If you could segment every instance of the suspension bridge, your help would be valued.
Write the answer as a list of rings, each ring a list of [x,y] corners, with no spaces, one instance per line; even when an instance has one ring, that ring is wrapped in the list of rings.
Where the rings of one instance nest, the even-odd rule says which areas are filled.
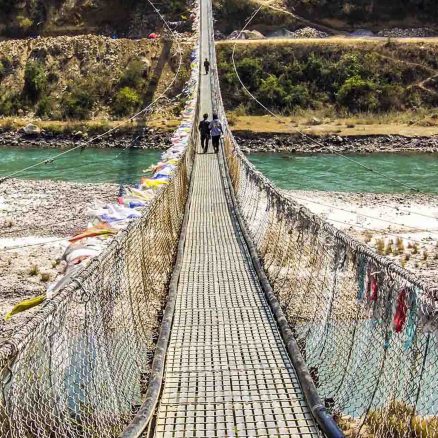
[[[358,436],[438,436],[437,345],[437,310],[435,294],[420,279],[324,222],[300,205],[288,200],[246,160],[229,130],[221,98],[216,62],[211,0],[200,0],[199,58],[209,58],[213,70],[207,75],[199,72],[197,101],[189,144],[172,179],[153,200],[140,219],[121,232],[101,255],[95,258],[38,311],[32,319],[0,347],[0,365],[2,373],[2,398],[0,402],[0,429],[2,437],[225,437],[288,436],[292,437],[343,436],[340,426]],[[224,125],[224,141],[218,154],[202,154],[197,129],[199,114],[217,112]]]

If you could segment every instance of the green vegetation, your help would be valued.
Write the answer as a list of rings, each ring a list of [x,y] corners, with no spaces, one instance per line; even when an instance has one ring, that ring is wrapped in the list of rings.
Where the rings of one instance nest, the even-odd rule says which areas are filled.
[[[380,113],[413,110],[420,107],[430,108],[438,106],[438,90],[434,89],[432,83],[425,87],[424,80],[438,73],[437,57],[438,45],[431,45],[426,49],[417,43],[390,44],[373,42],[344,44],[325,42],[320,44],[303,42],[285,43],[260,42],[262,43],[238,44],[236,51],[236,66],[243,83],[256,98],[270,109],[285,115],[292,114],[299,110],[312,110],[331,109],[340,114],[353,114],[361,112]],[[222,89],[226,107],[230,110],[239,109],[240,114],[263,114],[263,109],[244,92],[237,79],[231,60],[232,44],[223,43],[218,46],[219,68],[222,81]]]
[[[116,115],[121,116],[126,116],[135,112],[138,108],[141,102],[141,98],[135,90],[129,87],[124,87],[118,91],[114,101],[113,110]]]
[[[143,0],[104,0],[82,1],[58,0],[0,0],[0,35],[16,38],[40,34],[45,35],[58,34],[92,33],[111,32],[121,36],[133,31],[137,35],[144,34],[144,24],[146,20],[146,28],[161,32],[161,24],[151,12],[150,5]],[[161,12],[165,14],[169,20],[176,21],[188,16],[189,4],[188,0],[169,0],[160,5]]]
[[[90,89],[84,88],[80,86],[75,86],[63,97],[61,106],[63,109],[63,117],[69,119],[75,119],[82,120],[90,118],[90,114],[93,107],[94,100]]]
[[[77,120],[118,118],[127,116],[139,109],[148,105],[157,93],[161,93],[177,66],[173,48],[166,52],[163,44],[148,41],[118,40],[114,41],[107,38],[92,36],[80,40],[67,38],[67,43],[72,45],[62,54],[56,40],[47,40],[42,48],[39,40],[3,42],[0,48],[0,117],[36,116],[44,120]],[[190,74],[189,63],[185,62],[170,93],[180,94]],[[181,108],[179,103],[168,103],[169,116],[176,115]],[[111,62],[100,63],[95,54],[97,50],[100,57],[106,57],[106,49],[111,55]],[[183,55],[187,61],[191,45],[186,45]],[[161,55],[164,51],[165,59]]]
[[[146,71],[144,63],[139,60],[132,60],[127,66],[119,82],[120,86],[134,87],[135,88],[142,86],[144,84],[144,80],[146,76]]]
[[[20,107],[20,96],[10,92],[6,93],[0,95],[0,114],[7,116],[11,116],[17,114],[18,110]]]
[[[20,15],[16,18],[18,26],[21,31],[25,33],[33,26],[33,22],[30,18]]]
[[[29,99],[30,102],[35,103],[45,92],[47,88],[47,79],[44,66],[43,64],[37,61],[31,61],[26,64],[24,76],[24,85],[23,94],[26,99]]]

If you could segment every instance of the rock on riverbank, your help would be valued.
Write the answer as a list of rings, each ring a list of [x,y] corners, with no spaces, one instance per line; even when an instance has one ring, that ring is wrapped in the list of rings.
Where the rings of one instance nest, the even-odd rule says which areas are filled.
[[[316,137],[286,134],[255,134],[243,132],[235,132],[235,136],[243,151],[247,153],[252,152],[279,152],[302,153],[330,153],[334,150],[338,152],[347,153],[399,152],[438,152],[438,136],[428,137],[407,137],[394,135],[374,136],[352,136],[346,137],[336,136]],[[311,141],[308,137],[313,138],[315,142]]]
[[[128,134],[113,133],[97,139],[98,135],[94,136],[85,134],[81,132],[70,134],[54,134],[50,132],[44,132],[34,135],[28,135],[23,130],[15,131],[6,131],[0,132],[0,146],[27,148],[54,148],[67,149],[82,144],[95,148],[117,148],[136,147],[144,149],[151,149],[156,150],[170,148],[172,133],[159,131],[149,129],[142,131],[142,130]]]

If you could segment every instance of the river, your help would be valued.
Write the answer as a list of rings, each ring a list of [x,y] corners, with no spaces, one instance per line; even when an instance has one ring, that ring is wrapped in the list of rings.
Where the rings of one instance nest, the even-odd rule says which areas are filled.
[[[248,156],[252,163],[280,188],[291,190],[308,190],[385,193],[402,193],[409,190],[397,181],[429,193],[438,195],[438,154],[384,153],[361,155],[347,155],[348,159],[330,154],[303,155],[283,153],[255,153]],[[77,150],[63,156],[51,163],[37,167],[17,176],[18,178],[35,179],[46,179],[90,183],[132,183],[137,182],[144,169],[159,161],[160,152],[140,149],[96,149],[88,148],[83,151]],[[10,174],[15,171],[53,157],[61,151],[53,149],[37,149],[4,148],[0,150],[0,177]],[[366,169],[371,168],[374,172]]]
[[[410,190],[398,182],[414,187],[422,191],[433,194],[438,194],[438,154],[392,153],[359,154],[349,155],[344,158],[333,154],[327,155],[322,154],[304,155],[277,153],[257,153],[249,155],[250,161],[263,173],[282,189],[293,190],[308,190],[331,191],[386,193],[402,193]],[[372,173],[361,165],[374,170]]]
[[[132,149],[96,149],[88,148],[82,151],[78,149],[60,157],[53,162],[36,167],[16,176],[18,178],[43,180],[48,179],[58,181],[80,182],[87,183],[120,183],[125,184],[138,182],[143,170],[159,161],[161,153],[154,150]],[[0,148],[0,178],[16,171],[35,164],[44,160],[48,160],[63,151],[55,149],[38,149]]]

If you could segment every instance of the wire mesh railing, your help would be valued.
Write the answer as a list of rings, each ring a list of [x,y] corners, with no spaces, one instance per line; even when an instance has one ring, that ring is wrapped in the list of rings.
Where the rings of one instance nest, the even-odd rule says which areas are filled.
[[[103,253],[72,279],[68,286],[45,304],[32,320],[0,347],[0,363],[3,381],[0,408],[0,433],[2,437],[113,437],[121,433],[141,403],[147,386],[153,352],[159,328],[160,319],[166,300],[167,287],[172,270],[187,197],[195,143],[193,139],[172,180],[153,200],[142,218],[120,233]]]
[[[320,396],[348,436],[407,437],[438,436],[438,387],[435,376],[438,370],[438,293],[418,278],[387,258],[378,255],[369,248],[336,229],[301,205],[287,198],[245,158],[228,127],[221,97],[214,48],[212,44],[212,80],[215,97],[215,109],[224,125],[224,151],[239,208],[257,250],[267,276],[294,334]]]

